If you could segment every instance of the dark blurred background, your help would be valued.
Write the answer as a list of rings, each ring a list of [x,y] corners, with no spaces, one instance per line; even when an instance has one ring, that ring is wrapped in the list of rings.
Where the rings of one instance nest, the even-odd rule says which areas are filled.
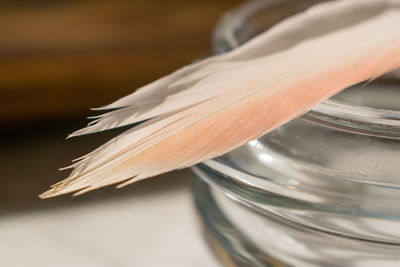
[[[221,14],[239,4],[240,0],[199,1],[165,0],[104,1],[100,0],[72,1],[4,0],[0,2],[0,100],[1,141],[0,164],[0,216],[4,216],[38,209],[57,208],[63,205],[79,205],[83,202],[103,200],[131,195],[147,194],[189,185],[185,174],[169,175],[168,179],[152,179],[121,190],[112,188],[104,189],[73,199],[69,196],[40,201],[36,196],[54,183],[68,175],[68,171],[58,172],[58,168],[68,165],[72,159],[88,152],[108,139],[117,132],[105,133],[68,140],[64,140],[67,134],[87,124],[85,117],[96,114],[88,109],[106,104],[133,91],[137,88],[194,60],[211,55],[210,42],[211,32]]]

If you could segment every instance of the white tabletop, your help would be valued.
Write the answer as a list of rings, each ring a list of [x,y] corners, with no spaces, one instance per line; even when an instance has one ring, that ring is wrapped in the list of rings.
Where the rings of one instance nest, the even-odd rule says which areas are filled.
[[[156,179],[174,179],[174,176],[189,176],[185,179],[179,178],[185,183],[173,189],[131,195],[99,201],[95,201],[78,205],[53,208],[11,215],[4,217],[0,220],[0,237],[1,266],[14,267],[38,266],[43,267],[82,266],[86,267],[117,266],[183,266],[200,267],[207,266],[211,267],[219,265],[203,238],[195,212],[188,181],[192,174],[187,171],[172,173]]]

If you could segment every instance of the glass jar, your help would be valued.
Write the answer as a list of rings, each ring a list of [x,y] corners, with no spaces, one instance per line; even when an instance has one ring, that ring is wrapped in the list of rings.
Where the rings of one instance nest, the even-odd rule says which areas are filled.
[[[196,180],[193,187],[196,203],[207,238],[224,264],[231,266],[377,266],[400,266],[400,74],[393,73],[371,83],[354,86],[316,106],[309,112],[266,135],[222,156],[193,167],[194,172],[202,179]],[[222,18],[215,31],[214,46],[216,53],[229,51],[284,18],[301,11],[320,1],[310,0],[267,0],[249,2],[238,9],[228,13]]]

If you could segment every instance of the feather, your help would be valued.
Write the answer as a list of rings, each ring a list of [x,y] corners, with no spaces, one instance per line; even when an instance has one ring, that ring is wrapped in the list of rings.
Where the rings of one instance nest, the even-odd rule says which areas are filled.
[[[142,122],[90,153],[82,157],[70,167],[74,169],[69,177],[55,185],[40,197],[45,198],[72,192],[82,193],[115,183],[120,183],[119,187],[172,170],[187,167],[230,151],[273,130],[310,109],[315,105],[347,87],[362,81],[373,79],[400,67],[400,0],[341,0],[319,4],[300,14],[287,19],[240,47],[227,54],[212,57],[188,66],[141,88],[136,92],[100,109],[118,109],[100,116],[86,128],[75,132],[72,136],[100,131],[135,123]]]

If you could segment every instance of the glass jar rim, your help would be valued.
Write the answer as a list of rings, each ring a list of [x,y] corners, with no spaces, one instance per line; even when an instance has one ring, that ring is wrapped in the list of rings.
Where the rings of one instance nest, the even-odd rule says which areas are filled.
[[[360,134],[376,135],[384,137],[396,138],[400,138],[400,111],[363,106],[335,100],[328,99],[319,104],[303,115],[299,118],[336,128],[345,131],[356,132]],[[220,20],[214,30],[213,35],[213,48],[216,53],[226,52],[235,48],[241,44],[237,37],[237,33],[249,19],[262,11],[282,3],[288,4],[291,0],[271,0],[267,1],[263,0],[255,0],[244,4],[236,9],[225,14]]]

